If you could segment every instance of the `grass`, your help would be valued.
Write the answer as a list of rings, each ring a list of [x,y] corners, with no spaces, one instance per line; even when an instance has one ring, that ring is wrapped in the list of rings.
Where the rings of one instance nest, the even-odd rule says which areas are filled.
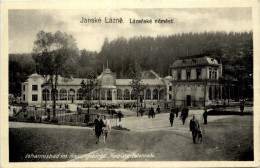
[[[252,116],[237,116],[235,117],[217,120],[203,127],[203,142],[200,144],[193,144],[192,141],[190,132],[161,131],[139,132],[112,130],[109,133],[107,144],[101,143],[96,145],[95,142],[94,131],[89,129],[52,128],[9,128],[9,138],[10,162],[39,161],[66,161],[70,158],[62,159],[25,159],[26,154],[58,154],[69,155],[73,153],[78,155],[82,155],[103,148],[108,148],[123,152],[136,152],[142,154],[154,153],[155,158],[139,158],[129,159],[129,161],[147,160],[168,161],[206,161],[210,160],[215,161],[253,160],[253,127]]]

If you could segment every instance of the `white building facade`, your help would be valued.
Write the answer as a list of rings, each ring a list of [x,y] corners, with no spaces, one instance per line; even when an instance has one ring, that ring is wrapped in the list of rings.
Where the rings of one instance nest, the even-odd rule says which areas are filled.
[[[206,106],[210,104],[213,104],[217,102],[222,99],[222,86],[219,82],[219,79],[222,75],[222,65],[218,63],[216,59],[203,55],[198,55],[194,56],[187,56],[175,61],[171,66],[173,83],[173,89],[172,93],[173,97],[173,101],[175,105],[194,106]]]
[[[133,90],[130,84],[133,79],[116,79],[116,77],[109,69],[105,69],[98,78],[101,84],[100,90],[93,90],[92,102],[99,104],[121,104],[133,102],[137,101],[134,96]],[[143,93],[141,93],[141,98],[144,105],[160,105],[164,107],[166,103],[171,103],[171,92],[168,90],[171,89],[171,77],[165,77],[167,78],[143,79],[141,80],[141,84],[147,86]],[[52,103],[51,88],[50,86],[43,86],[44,80],[42,76],[35,73],[29,76],[28,80],[22,84],[22,91],[23,103],[26,103],[30,105],[37,105],[50,104]],[[81,78],[66,79],[59,76],[58,80],[58,84],[56,92],[56,100],[57,104],[84,104],[84,99],[80,92],[82,80],[88,80]]]

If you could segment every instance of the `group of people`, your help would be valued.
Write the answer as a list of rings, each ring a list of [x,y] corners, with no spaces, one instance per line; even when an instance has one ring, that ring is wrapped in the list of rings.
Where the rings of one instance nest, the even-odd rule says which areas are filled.
[[[152,117],[153,119],[155,116],[155,112],[153,107],[152,107],[150,108],[149,109],[148,114],[148,118]]]
[[[185,124],[185,120],[186,120],[189,114],[189,109],[186,107],[182,107],[181,110],[180,110],[178,106],[177,108],[172,108],[169,117],[171,127],[172,125],[173,127],[173,122],[175,117],[175,115],[177,119],[179,111],[181,111],[181,114],[180,116],[182,120],[183,125]],[[193,143],[197,143],[196,142],[197,135],[202,141],[202,133],[201,133],[199,121],[196,119],[195,115],[193,115],[191,120],[190,121],[190,125],[189,123],[190,130],[192,133],[192,134]],[[204,124],[207,124],[207,117],[208,113],[206,107],[203,113]]]
[[[181,111],[181,115],[180,116],[182,120],[184,126],[187,116],[188,118],[188,114],[189,110],[187,107],[182,107],[180,111],[180,108],[178,107],[176,108],[171,108],[170,116],[169,118],[171,126],[173,126],[173,122],[176,115],[176,119],[178,117],[178,113]]]
[[[96,139],[96,144],[100,143],[99,142],[100,136],[103,135],[104,144],[105,143],[106,143],[107,138],[108,134],[108,132],[111,128],[110,122],[105,115],[103,120],[101,119],[99,114],[98,114],[96,119],[94,120],[95,128],[94,128]]]

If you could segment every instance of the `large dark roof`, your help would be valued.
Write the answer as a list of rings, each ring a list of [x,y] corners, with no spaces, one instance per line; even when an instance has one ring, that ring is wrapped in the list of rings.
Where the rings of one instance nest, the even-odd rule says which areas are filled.
[[[171,66],[171,68],[177,68],[188,67],[205,66],[218,66],[220,65],[217,60],[208,56],[204,55],[193,55],[195,56],[190,56],[182,57],[174,62]]]

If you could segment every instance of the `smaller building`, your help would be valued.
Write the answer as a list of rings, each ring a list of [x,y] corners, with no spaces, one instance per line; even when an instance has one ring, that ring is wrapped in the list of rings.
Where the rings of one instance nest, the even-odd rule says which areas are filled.
[[[173,87],[172,92],[173,98],[173,102],[175,105],[194,106],[205,106],[213,103],[218,101],[218,100],[222,99],[222,87],[218,79],[222,76],[222,65],[215,59],[209,57],[205,55],[196,55],[194,56],[190,56],[182,57],[174,62],[171,66],[172,75],[173,81],[172,85]]]

